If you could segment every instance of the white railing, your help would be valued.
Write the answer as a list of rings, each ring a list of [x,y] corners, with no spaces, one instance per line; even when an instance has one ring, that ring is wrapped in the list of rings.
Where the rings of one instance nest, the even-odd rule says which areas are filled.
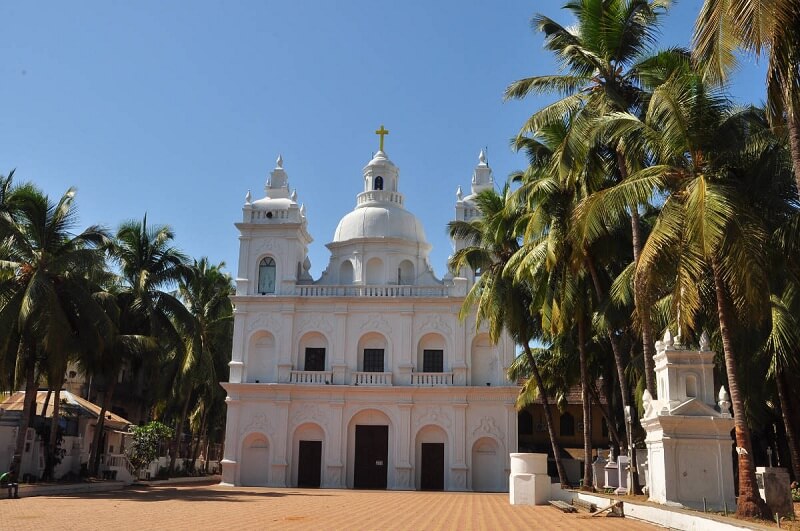
[[[302,285],[295,288],[295,295],[307,297],[328,297],[337,296],[360,297],[447,297],[449,293],[449,286],[380,285]]]
[[[375,386],[392,386],[392,372],[354,372],[352,376],[352,385]]]
[[[321,385],[333,383],[333,375],[332,371],[298,371],[292,370],[290,373],[290,383],[297,384],[321,384]]]
[[[103,457],[103,463],[107,468],[118,468],[127,470],[131,477],[135,477],[136,470],[128,459],[128,456],[124,454],[105,454]]]
[[[357,197],[357,204],[360,205],[372,202],[392,202],[403,206],[404,200],[403,195],[399,193],[385,190],[372,190],[360,193]]]
[[[453,372],[413,372],[411,375],[411,385],[416,386],[449,386],[453,385]]]

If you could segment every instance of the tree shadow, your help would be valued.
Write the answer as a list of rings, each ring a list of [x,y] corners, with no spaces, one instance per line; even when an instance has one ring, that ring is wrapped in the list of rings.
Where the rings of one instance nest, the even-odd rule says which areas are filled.
[[[164,486],[146,486],[136,485],[120,490],[100,492],[66,493],[56,496],[66,498],[85,498],[134,501],[148,502],[169,501],[184,501],[188,502],[207,501],[244,502],[267,498],[279,498],[296,496],[309,497],[325,497],[336,496],[336,494],[328,494],[313,490],[297,490],[277,491],[271,490],[267,487],[230,487],[208,488],[212,485],[192,487]],[[244,489],[264,489],[262,490],[242,490]]]

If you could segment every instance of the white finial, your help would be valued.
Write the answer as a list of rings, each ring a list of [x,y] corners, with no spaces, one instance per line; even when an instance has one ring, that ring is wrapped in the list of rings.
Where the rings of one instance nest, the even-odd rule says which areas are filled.
[[[276,161],[276,169],[282,169],[283,167],[283,160],[282,155],[279,154],[279,155]]]
[[[457,188],[456,194],[457,200],[461,201],[463,198],[463,194],[461,186],[459,185]]]
[[[642,399],[644,411],[644,418],[650,417],[653,411],[653,408],[652,404],[653,398],[649,390],[645,389],[642,396]]]
[[[673,345],[674,344],[673,337],[670,330],[668,329],[664,332],[663,341],[664,345],[668,347]]]
[[[706,330],[705,332],[705,329],[701,335],[699,342],[700,350],[703,351],[709,351],[710,349],[710,342],[709,337]]]
[[[485,165],[486,163],[486,155],[484,149],[481,149],[479,156],[479,163]]]
[[[251,197],[251,192],[248,188],[248,190],[245,197],[246,204],[251,204],[252,196]]]
[[[724,415],[729,415],[730,407],[731,406],[730,397],[724,386],[721,386],[718,396],[719,402],[720,412]]]
[[[297,198],[297,194],[296,189],[294,189],[291,194],[290,199],[295,202],[296,202]]]
[[[304,204],[303,203],[300,207],[300,214],[303,216],[305,216],[306,210],[306,208]]]

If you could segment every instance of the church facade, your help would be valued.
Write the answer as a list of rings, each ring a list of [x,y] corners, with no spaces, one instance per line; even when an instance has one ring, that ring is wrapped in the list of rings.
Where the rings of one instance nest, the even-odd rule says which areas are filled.
[[[310,242],[305,209],[290,188],[281,157],[267,182],[265,197],[254,201],[248,192],[240,224],[240,253],[236,283],[233,354],[226,388],[228,409],[222,482],[227,485],[255,486],[497,491],[508,490],[508,453],[517,451],[516,385],[505,378],[505,371],[515,356],[515,345],[507,336],[494,346],[485,330],[476,330],[474,317],[459,320],[462,302],[475,277],[468,271],[438,279],[428,261],[429,246],[421,222],[405,208],[399,185],[399,170],[388,158],[382,148],[362,170],[363,191],[356,196],[356,207],[342,218],[328,247],[331,260],[319,279],[312,279],[307,253]],[[472,199],[479,190],[494,186],[491,171],[482,152],[472,178],[472,194],[463,198],[459,187],[456,204],[456,219],[470,219],[478,214]]]

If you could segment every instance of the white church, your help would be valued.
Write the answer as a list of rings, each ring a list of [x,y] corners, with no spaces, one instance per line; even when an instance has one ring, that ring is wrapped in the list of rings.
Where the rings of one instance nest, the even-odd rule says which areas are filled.
[[[514,403],[519,388],[504,375],[515,354],[515,346],[508,336],[493,346],[485,330],[476,330],[474,319],[458,320],[462,302],[475,277],[469,272],[437,279],[427,257],[431,248],[419,219],[406,209],[399,184],[399,170],[383,150],[384,127],[380,128],[381,148],[362,170],[363,191],[356,195],[355,208],[342,217],[329,244],[330,262],[318,280],[309,275],[307,213],[291,190],[281,157],[267,180],[264,198],[253,200],[248,191],[240,224],[240,252],[236,284],[233,351],[229,381],[222,384],[227,392],[227,421],[222,483],[231,485],[252,486],[474,491],[507,491],[510,452],[517,452],[517,414]],[[472,194],[463,198],[459,187],[455,209],[456,219],[469,220],[479,215],[472,199],[477,192],[495,185],[483,151],[472,177]]]

